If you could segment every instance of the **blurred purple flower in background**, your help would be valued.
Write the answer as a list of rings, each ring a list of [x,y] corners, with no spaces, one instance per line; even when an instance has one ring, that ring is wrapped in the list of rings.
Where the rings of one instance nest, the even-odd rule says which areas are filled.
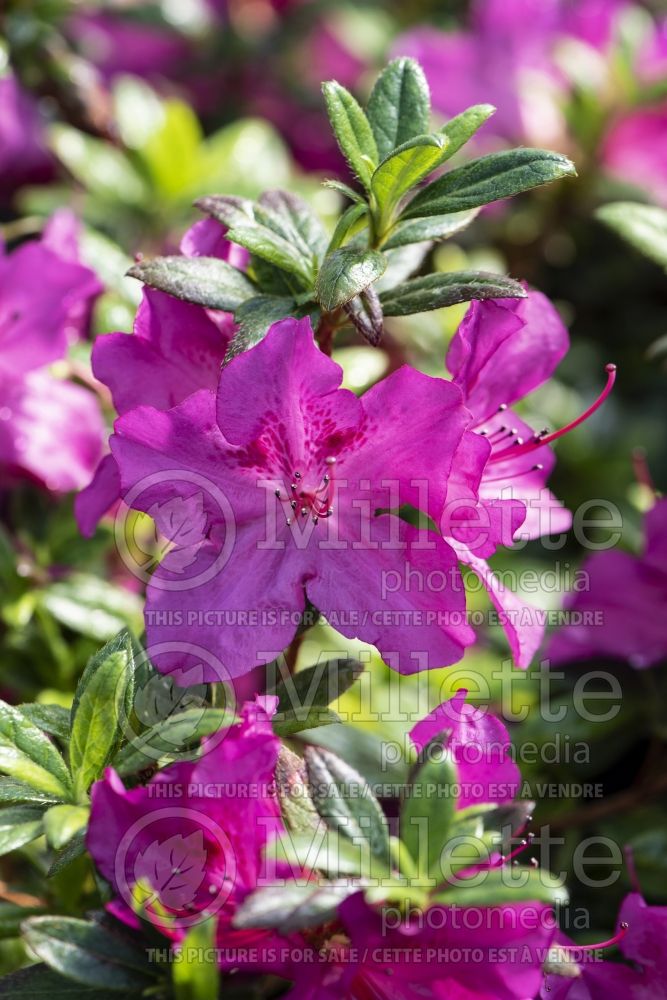
[[[104,428],[96,396],[87,389],[51,375],[46,366],[65,357],[69,345],[86,331],[92,302],[103,289],[93,271],[76,261],[77,222],[69,212],[61,211],[50,220],[41,240],[28,241],[0,259],[0,474],[4,481],[27,477],[58,493],[81,488],[89,479],[101,454]]]
[[[547,650],[548,657],[555,663],[599,657],[625,660],[638,668],[645,668],[667,658],[667,619],[664,612],[667,601],[667,499],[662,499],[645,516],[645,545],[643,554],[638,557],[614,548],[591,555],[583,564],[582,571],[587,574],[587,588],[571,595],[565,601],[566,610],[577,614],[576,623],[564,625],[553,636]]]
[[[32,96],[23,90],[13,75],[9,74],[0,78],[0,203],[6,202],[18,187],[27,184],[48,182],[54,175],[54,159],[47,150],[42,121],[36,102]]]

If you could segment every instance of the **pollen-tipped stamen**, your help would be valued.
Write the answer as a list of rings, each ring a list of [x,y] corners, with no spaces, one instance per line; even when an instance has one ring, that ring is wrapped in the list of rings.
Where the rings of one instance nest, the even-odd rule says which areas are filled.
[[[606,385],[596,400],[585,411],[572,421],[563,427],[546,435],[536,434],[530,441],[519,444],[518,441],[513,445],[492,456],[490,461],[496,462],[526,454],[551,442],[570,432],[590,417],[604,402],[611,391],[616,379],[616,365],[608,364],[604,367],[608,377]]]

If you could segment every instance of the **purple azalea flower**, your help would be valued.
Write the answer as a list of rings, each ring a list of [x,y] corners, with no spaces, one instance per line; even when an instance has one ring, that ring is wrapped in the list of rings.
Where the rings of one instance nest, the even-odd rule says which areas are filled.
[[[667,498],[657,502],[645,517],[645,545],[643,554],[638,557],[616,549],[594,553],[584,563],[582,569],[587,575],[587,590],[569,595],[565,602],[566,610],[576,614],[579,622],[562,626],[552,637],[547,653],[553,663],[604,656],[628,661],[637,668],[645,668],[667,658],[667,622],[662,611],[667,601]]]
[[[557,936],[554,943],[558,957],[569,959],[579,965],[580,975],[573,979],[557,975],[547,975],[540,995],[543,1000],[627,1000],[632,997],[638,1000],[667,1000],[667,956],[664,946],[667,935],[667,906],[649,906],[637,891],[626,896],[619,913],[616,933],[611,942],[582,948],[562,935]],[[618,943],[621,955],[632,964],[604,961],[595,953],[597,949],[609,947],[610,943]]]
[[[467,908],[433,906],[419,918],[388,929],[383,927],[382,914],[366,904],[362,892],[348,898],[338,910],[347,940],[331,946],[325,958],[304,963],[298,969],[296,982],[287,1000],[513,1000],[535,996],[542,981],[542,962],[553,938],[553,913],[549,907],[539,903],[520,903],[474,909],[474,921],[466,918]]]
[[[66,211],[55,215],[46,228],[42,240],[27,242],[11,253],[0,257],[0,412],[0,465],[2,478],[29,477],[57,493],[79,488],[89,479],[101,452],[104,428],[96,398],[89,390],[51,376],[44,366],[64,357],[70,343],[81,334],[94,299],[102,288],[92,271],[76,261],[72,243],[77,232],[75,220]],[[35,275],[39,275],[41,293],[35,296]]]
[[[568,530],[572,517],[545,486],[556,459],[547,444],[540,444],[532,429],[508,408],[547,380],[567,351],[569,343],[567,332],[554,307],[543,294],[531,290],[526,299],[475,302],[471,305],[450,346],[446,363],[474,419],[474,429],[479,436],[478,445],[484,456],[481,478],[471,476],[464,460],[457,462],[455,472],[459,479],[459,512],[466,513],[464,497],[472,497],[470,513],[474,513],[474,496],[479,496],[479,510],[467,528],[457,524],[456,517],[441,521],[445,535],[463,561],[481,578],[498,612],[505,613],[505,628],[516,663],[527,667],[542,640],[543,628],[534,612],[501,583],[486,561],[499,545],[510,546],[516,537],[529,539]]]
[[[84,56],[108,82],[123,73],[150,79],[172,79],[177,78],[192,53],[192,46],[186,37],[165,26],[146,24],[113,12],[79,12],[67,20],[66,32]]]
[[[135,321],[133,334],[114,333],[98,337],[93,348],[92,363],[95,377],[109,389],[117,413],[121,415],[142,404],[167,410],[200,389],[216,387],[221,363],[234,330],[232,314],[208,310],[179,300],[165,293],[145,287]],[[75,513],[80,531],[89,538],[93,534],[100,519],[121,498],[120,480],[115,460],[107,454],[100,463],[92,480],[76,498]],[[212,220],[201,220],[185,233],[180,250],[187,256],[218,256],[242,268],[247,261],[247,252],[235,247],[221,236],[222,228]]]
[[[181,553],[168,554],[151,578],[147,593],[146,621],[149,644],[154,647],[186,638],[217,655],[234,678],[281,652],[292,640],[307,596],[342,634],[374,643],[393,667],[405,672],[456,662],[474,636],[464,617],[465,597],[454,552],[436,533],[421,531],[386,512],[407,504],[443,509],[453,457],[460,450],[470,418],[458,387],[404,367],[359,398],[339,388],[343,371],[316,347],[309,321],[288,319],[274,325],[260,344],[231,361],[221,372],[217,393],[202,389],[167,412],[142,406],[117,420],[110,447],[120,469],[124,501],[151,514],[166,537],[175,500],[200,512],[202,534],[184,582]],[[158,668],[169,671],[180,656],[157,655]]]
[[[143,905],[146,918],[177,942],[194,923],[215,915],[219,939],[228,949],[243,941],[243,933],[232,929],[231,918],[242,899],[255,888],[262,868],[262,853],[265,843],[284,830],[274,786],[274,773],[281,742],[273,734],[271,719],[277,704],[276,698],[259,698],[243,706],[240,723],[204,743],[202,755],[193,762],[176,763],[157,773],[147,785],[127,790],[113,768],[91,788],[91,813],[86,845],[98,869],[115,893],[107,909],[130,926],[138,926],[135,900]],[[254,933],[270,948],[275,934]]]
[[[394,47],[394,54],[411,56],[421,63],[431,88],[434,108],[446,117],[454,117],[470,105],[491,102],[498,109],[488,128],[492,134],[503,139],[552,144],[562,144],[565,123],[557,103],[564,86],[553,64],[551,49],[560,20],[560,3],[556,0],[478,0],[473,6],[470,30],[440,33],[430,27],[418,28],[402,37]]]
[[[611,126],[603,142],[601,154],[603,165],[609,173],[626,183],[634,184],[637,188],[648,193],[661,205],[667,206],[667,105],[663,104],[656,107],[650,107],[634,110],[618,120]]]
[[[47,149],[43,133],[43,126],[36,103],[28,93],[23,90],[12,75],[0,77],[0,188],[2,201],[22,185],[47,182],[53,177],[54,161]]]
[[[453,698],[443,703],[413,726],[410,732],[411,741],[420,752],[433,740],[445,730],[448,734],[446,745],[456,766],[461,792],[456,808],[461,809],[480,803],[506,804],[516,799],[521,781],[519,768],[510,756],[510,737],[502,721],[483,708],[476,707],[466,702],[467,691],[460,688]]]

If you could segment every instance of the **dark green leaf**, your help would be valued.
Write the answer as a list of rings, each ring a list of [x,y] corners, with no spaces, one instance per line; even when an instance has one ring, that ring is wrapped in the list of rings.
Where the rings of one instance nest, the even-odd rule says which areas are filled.
[[[328,828],[322,830],[319,815],[315,814],[320,827],[302,832],[290,832],[284,833],[266,845],[265,856],[269,859],[289,864],[295,876],[303,870],[324,872],[330,878],[348,876],[361,877],[368,866],[362,844],[356,843]]]
[[[437,215],[398,222],[389,232],[388,238],[383,244],[383,249],[388,250],[423,241],[444,240],[464,229],[475,219],[479,212],[479,207],[467,211],[454,213],[446,215]]]
[[[126,633],[121,645],[116,638],[88,662],[78,686],[72,712],[70,751],[70,765],[74,780],[75,795],[80,799],[85,796],[91,784],[100,777],[104,769],[113,757],[122,739],[122,721],[131,714],[134,686],[134,662],[132,644]]]
[[[78,858],[82,856],[85,852],[85,840],[86,830],[81,830],[74,835],[64,847],[57,852],[47,872],[47,879],[56,876]]]
[[[452,119],[442,128],[441,132],[449,141],[446,153],[446,160],[454,155],[496,111],[495,107],[489,104],[481,104],[472,106]]]
[[[40,836],[43,832],[43,817],[44,809],[36,806],[15,806],[7,808],[0,809],[0,855],[6,854],[30,842]]]
[[[4,976],[0,981],[0,995],[8,1000],[116,1000],[118,993],[108,989],[87,986],[57,973],[40,963]],[[130,1000],[138,1000],[140,993],[125,991],[125,996]]]
[[[323,84],[323,91],[330,121],[340,147],[352,170],[365,186],[369,189],[371,176],[378,162],[378,151],[370,124],[364,112],[354,97],[343,87],[333,80]]]
[[[568,894],[558,879],[543,870],[519,866],[505,866],[489,869],[482,880],[475,879],[477,885],[467,885],[464,877],[460,882],[433,896],[431,902],[446,905],[471,906],[492,906],[525,901],[541,902],[553,905],[568,903]]]
[[[279,697],[278,713],[284,712],[290,709],[306,712],[313,707],[324,707],[336,700],[353,685],[363,671],[363,666],[358,660],[347,658],[324,661],[293,674],[288,673],[274,686],[268,689]]]
[[[368,209],[365,203],[361,202],[349,206],[344,213],[340,216],[331,239],[328,250],[331,252],[339,248],[345,241],[349,235],[353,235],[362,229],[366,219]]]
[[[454,272],[450,273],[437,273],[410,280],[389,291],[382,293],[380,297],[385,316],[402,316],[436,309],[468,301],[501,298],[522,298],[526,296],[526,292],[520,284],[508,278],[484,272]]]
[[[287,272],[296,276],[305,288],[311,287],[314,278],[312,261],[295,245],[266,226],[255,223],[241,224],[231,229],[227,235],[230,240]]]
[[[251,200],[231,195],[209,195],[195,201],[195,206],[228,228],[231,228],[238,224],[242,225],[254,220],[254,207]]]
[[[282,216],[299,235],[308,250],[318,259],[324,256],[328,243],[328,237],[323,225],[307,203],[295,193],[279,190],[274,190],[263,193],[260,199],[260,205],[268,207],[276,214]]]
[[[247,896],[234,915],[233,924],[237,929],[259,928],[263,929],[280,928],[281,933],[287,934],[327,923],[335,917],[339,905],[348,896],[358,891],[358,886],[347,880],[337,883],[321,882],[317,884],[310,883],[302,884],[296,882],[262,888]]]
[[[394,149],[415,136],[428,131],[430,116],[430,96],[428,84],[421,68],[417,62],[407,57],[401,57],[390,62],[377,79],[368,102],[367,113],[375,137],[379,158],[384,158]]]
[[[419,875],[426,879],[433,879],[437,885],[443,878],[441,857],[449,839],[450,829],[456,810],[457,799],[453,792],[458,780],[457,768],[437,739],[429,744],[425,752],[425,762],[420,766],[411,782],[407,785],[400,813],[400,837],[415,862]],[[435,753],[430,749],[438,745],[439,752]]]
[[[447,140],[438,134],[431,135],[419,135],[409,140],[392,152],[380,163],[371,180],[371,189],[377,204],[377,231],[382,236],[395,208],[404,196],[439,165],[446,156]]]
[[[359,251],[345,247],[334,251],[326,257],[319,272],[317,284],[317,296],[325,311],[331,311],[345,304],[374,282],[386,269],[386,260],[381,252],[373,250]]]
[[[197,745],[204,736],[216,733],[232,724],[234,715],[221,709],[209,708],[191,708],[173,715],[160,721],[139,735],[137,735],[115,755],[112,766],[122,775],[135,773],[145,768],[154,766],[156,762],[177,758],[182,753]]]
[[[599,219],[616,232],[639,251],[663,267],[667,269],[667,211],[657,206],[628,202],[605,205],[595,213]]]
[[[0,770],[20,781],[24,782],[41,791],[58,797],[67,798],[71,792],[71,783],[68,769],[60,753],[46,735],[26,718],[19,710],[0,701]]]
[[[336,191],[355,203],[366,205],[366,202],[362,195],[347,185],[340,181],[331,179],[323,181],[323,186]]]
[[[245,352],[260,342],[272,324],[295,312],[295,304],[293,299],[285,297],[261,295],[250,300],[236,312],[235,318],[237,329],[226,351],[224,364],[228,364],[234,357]]]
[[[576,172],[572,162],[561,154],[545,150],[518,148],[488,155],[453,170],[425,187],[408,205],[401,216],[405,219],[463,211],[504,199]]]
[[[273,720],[274,733],[282,738],[286,738],[302,731],[341,722],[340,718],[335,712],[328,708],[316,706],[304,713],[303,711],[287,710]]]
[[[128,270],[128,274],[142,281],[149,286],[171,294],[177,298],[213,309],[233,311],[256,293],[255,288],[244,274],[226,262],[217,258],[203,257],[170,256],[141,261]]]
[[[145,950],[125,936],[84,920],[66,917],[42,916],[27,919],[23,925],[23,933],[27,944],[39,958],[56,971],[86,985],[120,991],[139,991],[155,982],[155,973],[148,962]]]
[[[371,855],[379,862],[382,869],[388,870],[391,864],[387,821],[379,804],[366,781],[352,768],[332,752],[310,746],[304,752],[312,800],[320,815],[331,829],[355,842],[366,841]]]
[[[19,706],[21,713],[40,729],[66,743],[70,736],[70,712],[63,706],[53,704],[26,703]]]
[[[43,913],[46,907],[38,905],[38,901],[33,906],[20,905],[2,900],[0,903],[0,939],[19,937],[20,933],[20,924],[29,917]],[[0,995],[4,995],[2,988],[7,979],[3,978],[0,981]]]
[[[0,777],[0,805],[7,805],[12,804],[41,805],[48,806],[62,801],[60,797],[37,790],[28,784],[11,778]]]

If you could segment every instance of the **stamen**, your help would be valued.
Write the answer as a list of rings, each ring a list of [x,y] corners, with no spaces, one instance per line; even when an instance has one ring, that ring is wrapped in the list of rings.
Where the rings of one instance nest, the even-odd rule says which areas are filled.
[[[603,942],[595,944],[577,945],[576,949],[583,951],[595,951],[616,946],[625,936],[629,928],[628,922],[624,921],[620,925],[619,931],[611,938]]]
[[[497,462],[509,457],[515,457],[519,454],[524,454],[550,443],[574,429],[590,417],[603,403],[611,391],[616,379],[616,365],[610,364],[604,366],[608,376],[606,385],[594,403],[590,406],[578,417],[563,427],[543,437],[541,433],[535,437],[540,439],[534,439],[518,447],[514,446],[504,449],[499,453],[491,456],[490,461]]]

